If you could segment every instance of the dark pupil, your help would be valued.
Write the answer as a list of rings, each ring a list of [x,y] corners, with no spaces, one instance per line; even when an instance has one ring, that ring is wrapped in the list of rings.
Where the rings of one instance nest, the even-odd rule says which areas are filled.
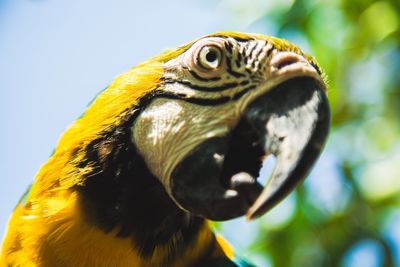
[[[217,54],[216,52],[211,50],[212,51],[208,51],[208,53],[206,55],[206,60],[209,62],[214,62],[217,58]]]

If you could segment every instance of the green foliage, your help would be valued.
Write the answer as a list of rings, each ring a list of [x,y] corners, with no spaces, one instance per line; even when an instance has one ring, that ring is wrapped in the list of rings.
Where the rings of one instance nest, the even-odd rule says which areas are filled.
[[[250,245],[232,241],[235,245],[247,250],[246,255],[262,266],[390,266],[400,266],[400,67],[400,0],[375,1],[369,0],[342,1],[322,0],[287,0],[282,1],[243,1],[242,5],[235,1],[225,1],[236,19],[241,17],[241,10],[246,10],[245,15],[256,14],[259,19],[251,21],[248,31],[260,31],[287,39],[300,45],[303,49],[316,57],[329,79],[329,95],[332,111],[332,125],[330,137],[325,151],[312,173],[303,186],[297,190],[289,205],[284,202],[276,208],[275,217],[287,213],[282,221],[274,224],[274,210],[254,225],[258,227],[257,235],[253,237],[244,233],[242,239],[250,239]],[[228,222],[221,227],[229,236],[230,226]],[[366,254],[357,254],[359,248],[366,249]],[[236,227],[236,236],[245,230]]]

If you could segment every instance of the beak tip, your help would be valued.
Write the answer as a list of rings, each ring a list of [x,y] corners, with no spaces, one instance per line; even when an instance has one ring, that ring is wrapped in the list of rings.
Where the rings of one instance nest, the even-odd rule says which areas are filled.
[[[264,214],[270,209],[266,204],[270,202],[269,201],[264,199],[261,200],[261,202],[259,198],[248,210],[246,214],[246,218],[248,221],[256,219]]]
[[[255,208],[251,207],[247,212],[245,216],[247,221],[251,221],[256,219],[260,217],[268,211],[268,210],[261,209],[259,208]]]
[[[246,220],[247,221],[251,221],[257,218],[257,216],[255,216],[254,211],[254,210],[251,206],[250,208],[247,212],[245,216]]]
[[[246,221],[251,221],[255,219],[256,219],[256,218],[252,212],[248,211],[246,214],[245,219],[246,217]]]

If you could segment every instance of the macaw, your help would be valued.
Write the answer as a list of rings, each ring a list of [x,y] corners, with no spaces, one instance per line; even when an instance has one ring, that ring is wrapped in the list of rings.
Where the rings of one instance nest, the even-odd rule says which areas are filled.
[[[305,177],[321,153],[328,134],[330,117],[325,76],[315,59],[284,39],[256,34],[222,32],[204,36],[175,49],[166,51],[133,68],[119,76],[92,102],[83,115],[72,124],[61,137],[54,152],[38,172],[30,189],[18,204],[10,218],[0,257],[0,266],[174,266],[251,266],[235,261],[235,254],[228,243],[212,231],[209,220],[222,221],[241,216],[254,219],[265,213],[288,195]],[[263,160],[270,155],[276,156],[276,165],[266,186],[257,181]]]

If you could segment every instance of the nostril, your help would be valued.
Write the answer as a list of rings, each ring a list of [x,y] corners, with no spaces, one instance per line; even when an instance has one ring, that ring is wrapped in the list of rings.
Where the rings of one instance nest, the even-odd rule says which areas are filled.
[[[275,66],[277,69],[281,69],[285,67],[286,66],[293,64],[299,61],[298,58],[294,57],[287,57],[283,58],[276,63]]]
[[[271,61],[271,66],[276,69],[279,70],[291,65],[293,65],[302,62],[307,62],[305,58],[302,56],[293,52],[278,52]]]

